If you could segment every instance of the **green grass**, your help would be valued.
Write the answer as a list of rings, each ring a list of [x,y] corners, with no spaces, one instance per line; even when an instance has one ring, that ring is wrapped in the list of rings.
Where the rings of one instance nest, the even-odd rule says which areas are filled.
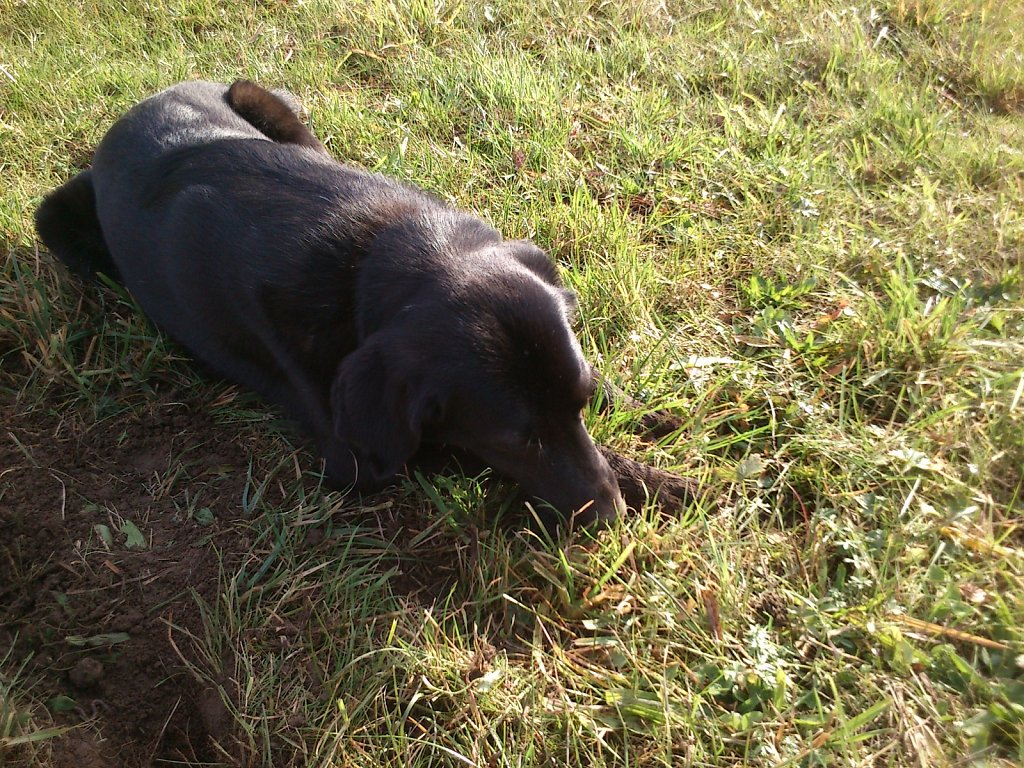
[[[249,77],[297,92],[334,156],[414,182],[551,251],[580,300],[582,346],[606,374],[686,417],[688,430],[669,445],[638,444],[621,417],[590,415],[593,434],[635,457],[702,479],[708,498],[678,521],[642,514],[592,543],[551,544],[492,520],[503,504],[482,481],[454,476],[409,481],[381,514],[391,525],[337,513],[357,502],[301,489],[290,458],[265,482],[281,488],[280,501],[253,500],[252,549],[238,570],[224,570],[219,601],[199,604],[205,631],[176,634],[194,675],[220,690],[241,734],[225,757],[255,765],[552,766],[1020,764],[1024,757],[1024,45],[1024,15],[1016,3],[955,1],[704,3],[565,0],[281,2],[0,0],[0,272],[0,348],[6,385],[26,411],[46,402],[93,415],[143,402],[155,378],[172,376],[185,393],[209,387],[112,289],[84,294],[37,248],[30,217],[41,196],[81,167],[110,122],[137,100],[181,79]],[[0,655],[0,740],[53,736],[15,659]],[[254,403],[228,398],[217,414],[241,424],[240,439],[271,430]]]

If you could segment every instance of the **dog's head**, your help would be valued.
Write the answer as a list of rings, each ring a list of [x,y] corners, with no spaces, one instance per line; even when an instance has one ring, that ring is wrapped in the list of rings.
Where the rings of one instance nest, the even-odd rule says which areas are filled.
[[[550,257],[527,241],[497,243],[476,255],[468,269],[434,289],[423,291],[397,320],[372,334],[340,367],[332,389],[332,404],[338,436],[352,447],[368,479],[385,479],[397,473],[425,439],[465,449],[520,484],[528,494],[582,525],[618,517],[625,507],[615,476],[584,427],[582,412],[593,394],[594,377],[570,325],[576,301],[561,285]]]

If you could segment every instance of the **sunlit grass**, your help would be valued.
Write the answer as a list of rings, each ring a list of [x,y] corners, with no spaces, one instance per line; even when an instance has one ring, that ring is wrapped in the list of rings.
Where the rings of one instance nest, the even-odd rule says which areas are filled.
[[[505,494],[486,477],[416,477],[372,510],[299,483],[291,456],[270,477],[254,477],[244,500],[253,548],[239,568],[224,569],[218,602],[198,602],[204,633],[173,632],[183,660],[238,726],[223,760],[261,765],[942,765],[974,760],[1013,765],[1024,759],[1024,537],[1020,528],[1024,435],[1024,19],[1015,4],[982,2],[774,3],[423,2],[419,0],[226,4],[210,0],[108,3],[39,1],[0,4],[0,243],[0,347],[2,383],[27,411],[44,401],[100,417],[143,402],[156,378],[193,395],[212,387],[112,287],[82,290],[37,249],[30,216],[41,195],[82,167],[110,122],[137,100],[180,79],[249,77],[296,92],[335,157],[411,181],[482,215],[511,237],[531,237],[553,254],[580,300],[582,346],[604,373],[653,404],[671,406],[688,429],[656,447],[635,440],[627,416],[588,414],[593,434],[620,451],[700,479],[707,497],[678,521],[643,513],[593,542],[548,542],[520,529]],[[0,737],[46,740],[50,733],[8,660],[0,667]],[[227,389],[211,407],[269,452],[292,450],[257,403]]]

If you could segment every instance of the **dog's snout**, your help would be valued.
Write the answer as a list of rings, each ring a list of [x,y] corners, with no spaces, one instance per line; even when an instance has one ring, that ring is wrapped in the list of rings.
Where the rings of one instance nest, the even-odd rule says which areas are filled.
[[[609,524],[626,513],[627,506],[618,486],[617,480],[611,468],[606,465],[604,475],[596,484],[593,491],[592,498],[573,511],[572,522],[574,527],[601,527]]]
[[[562,445],[536,464],[530,474],[520,473],[519,478],[525,489],[551,511],[557,512],[546,524],[552,524],[556,519],[572,528],[599,528],[607,525],[623,515],[627,507],[618,485],[618,479],[610,465],[597,449],[589,435],[582,428],[571,445]]]

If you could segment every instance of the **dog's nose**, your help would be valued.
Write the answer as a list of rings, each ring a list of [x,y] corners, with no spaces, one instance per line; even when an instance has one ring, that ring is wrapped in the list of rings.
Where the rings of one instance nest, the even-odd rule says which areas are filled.
[[[626,503],[614,479],[601,484],[593,500],[576,511],[572,520],[573,527],[581,527],[598,529],[608,525],[625,514],[627,507]]]

